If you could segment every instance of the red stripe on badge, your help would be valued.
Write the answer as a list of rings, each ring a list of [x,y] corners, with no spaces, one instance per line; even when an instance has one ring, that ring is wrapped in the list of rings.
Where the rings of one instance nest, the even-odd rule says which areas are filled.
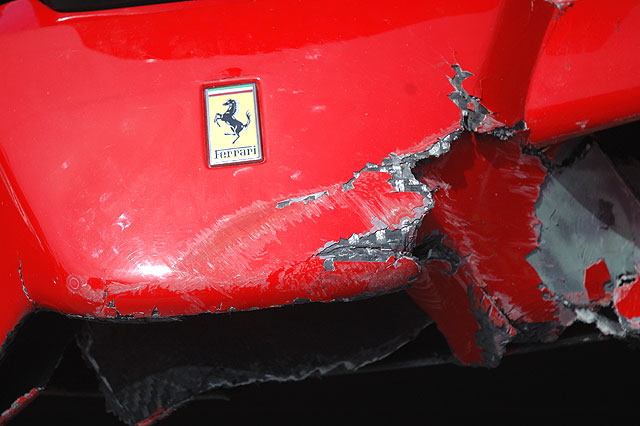
[[[232,95],[244,93],[250,93],[254,91],[252,90],[246,90],[248,91],[232,92],[226,92],[214,94],[210,94],[207,96],[212,97],[226,95]]]

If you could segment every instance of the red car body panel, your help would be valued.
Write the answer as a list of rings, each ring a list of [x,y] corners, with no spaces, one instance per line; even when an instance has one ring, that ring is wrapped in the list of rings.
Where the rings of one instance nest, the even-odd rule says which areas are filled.
[[[1,249],[0,342],[36,307],[89,318],[164,317],[271,307],[302,301],[328,301],[415,285],[411,295],[438,323],[460,360],[471,364],[491,361],[473,339],[481,324],[472,311],[479,308],[502,333],[505,342],[518,333],[514,323],[567,325],[560,309],[524,257],[537,247],[535,204],[547,173],[539,159],[525,156],[513,141],[499,145],[471,133],[517,132],[523,119],[528,130],[513,139],[541,146],[637,118],[640,113],[639,45],[640,41],[640,5],[634,1],[529,2],[489,0],[462,2],[299,2],[288,0],[240,1],[207,0],[84,13],[57,13],[35,0],[17,0],[0,6],[0,82],[4,82],[0,99]],[[254,81],[257,85],[264,159],[261,163],[207,168],[203,87]],[[441,271],[439,261],[423,266],[411,253],[417,238],[436,229],[448,235],[448,244],[469,260],[452,275]],[[400,186],[414,181],[394,182],[403,167],[409,170],[429,155],[443,155],[420,181],[428,187],[452,185],[433,196]],[[490,111],[471,128],[463,122],[480,104],[455,105],[451,92],[478,101]],[[448,154],[437,145],[457,138],[463,130],[465,145]],[[377,236],[381,245],[361,247],[349,241]],[[404,232],[402,245],[390,247],[386,233]],[[354,251],[352,258],[332,255],[332,246]],[[640,316],[633,304],[624,307],[627,318]],[[470,220],[470,228],[450,219],[455,215]]]

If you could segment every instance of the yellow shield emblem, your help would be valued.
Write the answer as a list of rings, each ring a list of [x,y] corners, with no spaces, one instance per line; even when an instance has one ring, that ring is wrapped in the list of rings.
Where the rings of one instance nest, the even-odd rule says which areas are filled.
[[[255,82],[230,86],[206,88],[204,92],[207,118],[208,146],[208,163],[210,167],[238,163],[257,162],[263,159],[260,135],[258,108]]]

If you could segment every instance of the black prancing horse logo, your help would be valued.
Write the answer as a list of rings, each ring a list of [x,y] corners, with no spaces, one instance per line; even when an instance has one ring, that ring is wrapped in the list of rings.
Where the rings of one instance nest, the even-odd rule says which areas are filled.
[[[240,136],[240,132],[246,128],[250,124],[251,120],[249,111],[246,112],[247,122],[243,123],[234,117],[237,110],[237,102],[232,99],[228,99],[222,106],[228,106],[227,110],[223,113],[216,113],[214,121],[220,128],[219,120],[225,123],[230,127],[231,133],[225,133],[225,135],[229,135],[236,136],[232,143],[234,143],[238,140]]]

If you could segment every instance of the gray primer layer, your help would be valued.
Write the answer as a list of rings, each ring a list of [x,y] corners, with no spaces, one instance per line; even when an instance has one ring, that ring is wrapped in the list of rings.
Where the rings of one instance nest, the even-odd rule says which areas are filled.
[[[462,85],[463,81],[473,75],[471,72],[465,71],[458,65],[456,64],[451,67],[456,73],[449,80],[455,91],[447,96],[458,106],[461,111],[461,118],[460,122],[463,129],[478,133],[487,133],[497,137],[501,140],[506,140],[518,133],[527,129],[526,123],[522,120],[516,123],[512,126],[507,126],[503,123],[493,118],[490,110],[480,103],[480,98],[470,95]]]
[[[306,204],[312,201],[314,201],[326,195],[328,195],[328,191],[325,190],[317,193],[308,195],[301,197],[293,198],[286,200],[277,203],[276,207],[280,209],[287,207],[293,203],[297,203],[302,202]]]
[[[584,283],[584,270],[602,258],[606,263],[614,281],[618,276],[635,270],[635,265],[640,263],[640,250],[638,244],[640,233],[640,204],[619,175],[611,162],[595,143],[589,147],[568,167],[555,169],[546,179],[536,209],[536,216],[541,220],[539,248],[526,258],[541,277],[545,286],[555,294],[566,298],[576,304],[587,304]]]

